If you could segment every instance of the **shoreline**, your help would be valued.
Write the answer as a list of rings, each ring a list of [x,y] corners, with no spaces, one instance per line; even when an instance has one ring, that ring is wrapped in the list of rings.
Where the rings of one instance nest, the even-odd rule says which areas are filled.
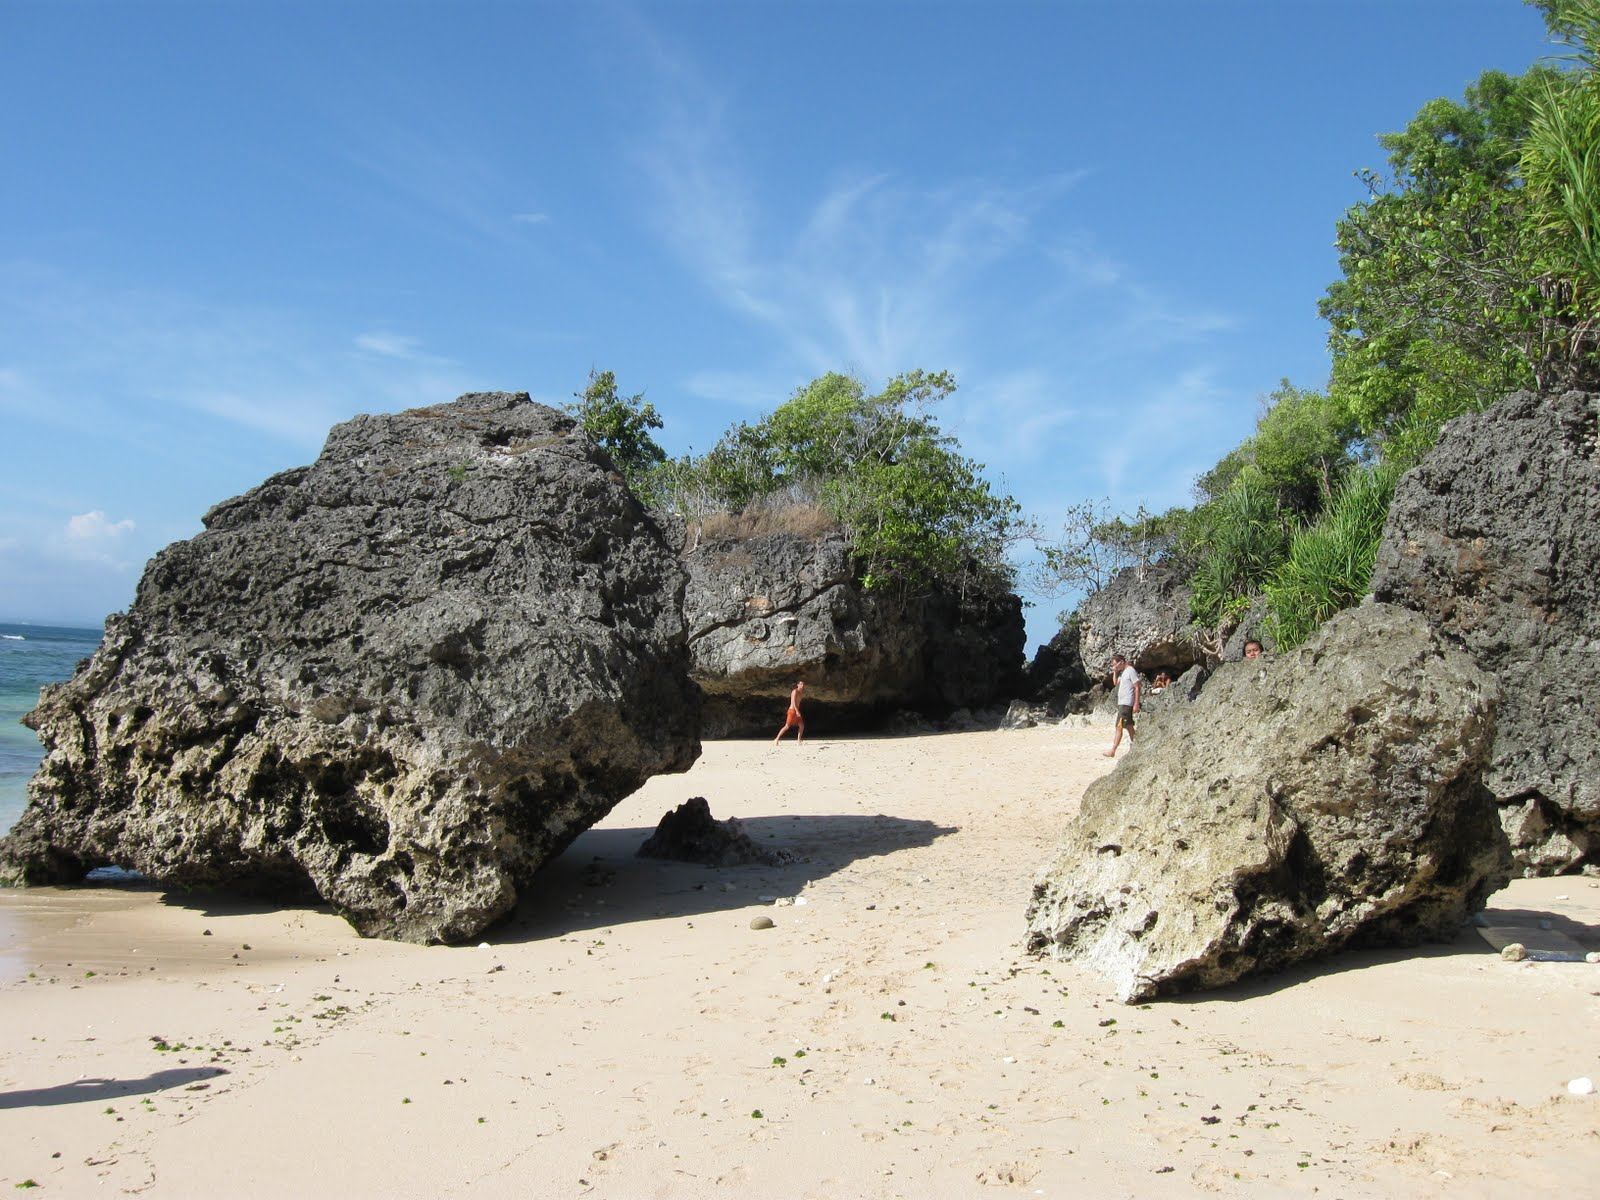
[[[363,940],[332,913],[119,887],[0,891],[0,1016],[12,1034],[0,1059],[0,1118],[9,1130],[0,1181],[34,1181],[56,1194],[281,1195],[899,1196],[1232,1194],[1485,1195],[1585,1187],[1600,1170],[1600,1100],[1566,1095],[1568,1078],[1600,1075],[1600,967],[1585,963],[1504,962],[1479,932],[1416,950],[1360,951],[1216,992],[1126,1007],[1087,972],[1022,956],[1023,912],[1033,879],[1087,783],[1109,768],[1101,727],[771,743],[713,741],[688,775],[656,777],[545,869],[542,887],[478,947],[432,948]],[[800,861],[784,867],[705,868],[633,857],[663,812],[694,795]],[[1545,913],[1589,949],[1600,949],[1600,880],[1564,877],[1517,881],[1489,901],[1492,918]]]

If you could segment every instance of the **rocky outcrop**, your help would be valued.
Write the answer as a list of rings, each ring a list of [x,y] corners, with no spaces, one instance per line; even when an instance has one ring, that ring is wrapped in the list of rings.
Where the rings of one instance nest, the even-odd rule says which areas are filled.
[[[685,601],[694,676],[707,695],[706,728],[710,736],[775,731],[782,718],[784,701],[797,678],[806,681],[806,720],[836,729],[869,724],[897,709],[939,714],[1009,698],[1019,686],[1025,635],[1017,596],[960,599],[939,595],[909,599],[861,587],[845,536],[835,532],[813,537],[781,532],[701,542],[684,560],[690,576]]]
[[[790,856],[784,851],[763,850],[743,829],[736,817],[719,822],[712,817],[707,799],[700,797],[693,797],[664,815],[652,835],[637,851],[638,856],[718,867],[749,865],[781,865],[790,861]]]
[[[489,393],[395,415],[363,416],[334,428],[314,465],[285,472],[208,512],[201,535],[170,546],[149,563],[131,611],[108,621],[103,647],[67,683],[47,689],[28,719],[47,750],[16,831],[0,845],[0,862],[13,882],[67,882],[102,864],[134,869],[164,883],[324,898],[364,934],[427,942],[466,939],[508,911],[540,866],[654,773],[686,770],[698,754],[699,694],[689,679],[678,560],[609,462],[567,417],[514,394]]]
[[[1092,677],[1109,671],[1112,654],[1123,653],[1139,671],[1149,677],[1164,669],[1175,677],[1207,658],[1190,630],[1190,592],[1183,569],[1175,564],[1163,564],[1125,568],[1083,602],[1077,614],[1081,627],[1081,661]]]
[[[1081,625],[1075,615],[1068,619],[1051,639],[1040,646],[1026,672],[1023,695],[1035,705],[1060,715],[1085,710],[1092,682],[1083,662],[1081,647]]]
[[[1259,597],[1254,600],[1224,641],[1220,656],[1223,661],[1235,661],[1243,658],[1246,641],[1253,640],[1260,642],[1264,652],[1270,653],[1278,649],[1270,631],[1270,609],[1265,599]]]
[[[1485,783],[1495,794],[1520,867],[1533,874],[1600,867],[1600,747],[1594,695],[1600,658],[1600,395],[1574,392],[1561,395],[1514,394],[1489,410],[1450,422],[1433,450],[1399,482],[1376,561],[1372,585],[1376,597],[1414,608],[1500,680],[1503,694]]]
[[[1028,913],[1028,946],[1033,952],[1073,960],[1102,973],[1130,1003],[1173,991],[1214,987],[1348,947],[1449,940],[1507,877],[1510,855],[1481,775],[1493,736],[1495,681],[1412,612],[1388,605],[1368,605],[1335,616],[1307,645],[1276,660],[1228,664],[1216,670],[1195,702],[1168,711],[1111,774],[1090,785],[1056,860],[1040,875]]]
[[[1141,732],[1148,732],[1152,721],[1162,720],[1175,709],[1186,706],[1198,699],[1210,674],[1206,667],[1196,665],[1192,667],[1172,683],[1158,690],[1147,683],[1142,693],[1140,721],[1138,727]]]

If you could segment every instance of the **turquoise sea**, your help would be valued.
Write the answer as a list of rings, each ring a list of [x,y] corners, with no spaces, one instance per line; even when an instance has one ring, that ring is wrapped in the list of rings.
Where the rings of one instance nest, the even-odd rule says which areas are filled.
[[[101,640],[102,630],[0,622],[0,833],[7,832],[25,807],[25,788],[44,754],[35,734],[20,723],[21,716],[36,705],[41,687],[70,678],[80,660],[90,657]]]

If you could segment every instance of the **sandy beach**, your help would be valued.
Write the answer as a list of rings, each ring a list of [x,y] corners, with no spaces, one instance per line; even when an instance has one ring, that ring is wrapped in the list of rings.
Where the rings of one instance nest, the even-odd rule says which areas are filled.
[[[362,940],[332,914],[114,887],[0,892],[0,1182],[53,1195],[340,1196],[858,1197],[1264,1195],[1374,1196],[1591,1194],[1600,1173],[1600,1096],[1569,1095],[1570,1078],[1600,1075],[1600,965],[1503,960],[1478,930],[1419,952],[1363,952],[1221,992],[1138,1007],[1118,1005],[1099,979],[1019,951],[1030,885],[1087,783],[1108,769],[1103,728],[786,743],[712,742],[689,775],[653,779],[548,869],[541,888],[481,947],[427,948]],[[797,860],[791,867],[715,869],[642,860],[633,854],[665,810],[695,794]],[[1518,881],[1491,901],[1491,923],[1528,925],[1600,950],[1600,880],[1573,877]]]

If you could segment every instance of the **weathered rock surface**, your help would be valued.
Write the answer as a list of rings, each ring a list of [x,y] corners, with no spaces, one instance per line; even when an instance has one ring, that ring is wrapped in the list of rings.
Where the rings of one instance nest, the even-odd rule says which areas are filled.
[[[1081,627],[1075,615],[1047,642],[1040,646],[1026,672],[1023,697],[1060,715],[1084,710],[1092,683],[1083,661],[1081,647]]]
[[[736,817],[719,822],[712,817],[707,799],[700,797],[693,797],[663,816],[656,829],[636,853],[640,856],[719,867],[746,865],[778,865],[791,861],[785,852],[764,850],[746,834]]]
[[[1090,786],[1057,857],[1038,879],[1028,917],[1030,951],[1079,961],[1106,976],[1129,1003],[1172,991],[1214,987],[1348,947],[1448,940],[1508,875],[1509,851],[1480,775],[1492,740],[1496,682],[1410,611],[1369,604],[1334,617],[1307,645],[1274,661],[1223,665],[1192,704],[1173,708],[1113,771]]]
[[[1122,652],[1141,673],[1151,677],[1163,669],[1177,677],[1191,666],[1204,663],[1206,655],[1190,631],[1190,591],[1181,568],[1170,563],[1124,569],[1082,603],[1077,614],[1081,627],[1081,660],[1091,676],[1109,671],[1112,654]]]
[[[784,532],[702,542],[685,558],[689,581],[685,599],[694,677],[707,694],[707,734],[775,732],[794,680],[806,680],[806,718],[836,729],[871,722],[895,710],[909,709],[931,714],[1008,699],[1019,688],[1025,638],[1019,598],[1012,596],[962,602],[943,596],[906,600],[861,588],[844,535],[832,532],[814,538]]]
[[[1142,693],[1140,731],[1146,731],[1150,722],[1162,720],[1176,708],[1188,705],[1198,699],[1210,674],[1206,667],[1197,665],[1191,667],[1177,679],[1158,691],[1147,685]]]
[[[62,883],[113,863],[174,885],[224,886],[282,896],[321,895],[365,934],[423,942],[467,939],[509,910],[538,867],[654,773],[686,770],[698,754],[699,694],[689,679],[678,559],[605,458],[566,416],[508,393],[483,393],[402,414],[358,417],[332,430],[320,458],[211,509],[200,536],[170,546],[149,563],[130,612],[109,619],[102,648],[67,683],[47,689],[28,719],[48,751],[15,832],[0,845],[0,867],[14,882]]]
[[[1256,640],[1262,644],[1264,652],[1271,653],[1277,649],[1275,640],[1271,637],[1269,623],[1270,609],[1265,599],[1258,597],[1239,619],[1232,631],[1224,641],[1220,657],[1224,661],[1234,661],[1243,659],[1245,644],[1248,640]]]
[[[1449,423],[1435,448],[1398,485],[1375,566],[1372,588],[1376,597],[1416,609],[1499,679],[1503,688],[1495,742],[1485,781],[1496,796],[1520,866],[1529,872],[1552,873],[1600,865],[1600,739],[1595,692],[1600,664],[1600,394],[1574,392],[1561,395],[1514,394],[1486,411]]]

